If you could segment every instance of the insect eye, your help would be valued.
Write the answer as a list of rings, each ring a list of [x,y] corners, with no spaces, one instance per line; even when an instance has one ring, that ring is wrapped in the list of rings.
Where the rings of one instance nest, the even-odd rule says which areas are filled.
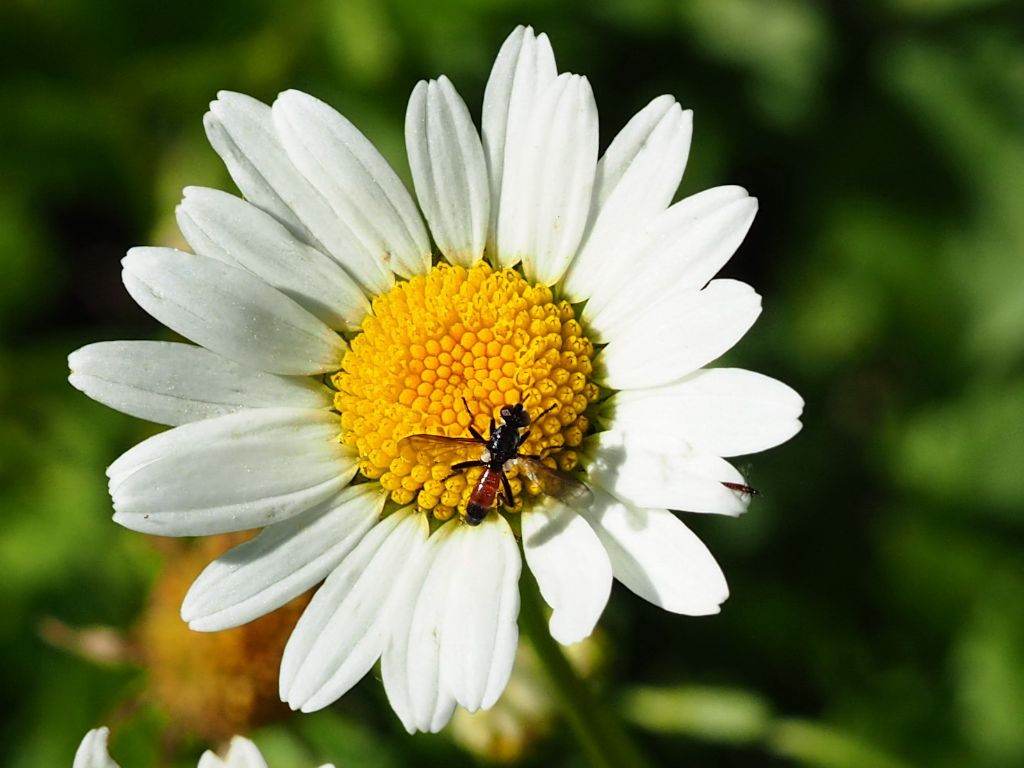
[[[503,406],[500,411],[500,415],[503,420],[508,421],[512,416],[512,408],[509,406]]]

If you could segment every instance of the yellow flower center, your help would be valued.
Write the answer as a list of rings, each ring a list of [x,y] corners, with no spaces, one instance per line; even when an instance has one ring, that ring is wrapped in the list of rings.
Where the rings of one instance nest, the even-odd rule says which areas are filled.
[[[464,509],[482,469],[473,468],[452,474],[451,464],[480,458],[482,446],[466,445],[450,452],[417,452],[400,440],[414,433],[469,438],[471,424],[486,438],[492,417],[500,424],[500,408],[521,402],[534,422],[520,453],[541,456],[546,464],[568,472],[577,465],[579,445],[589,425],[584,412],[597,397],[599,388],[589,381],[593,349],[567,301],[554,301],[550,287],[531,285],[515,270],[495,271],[482,262],[469,269],[441,264],[377,297],[332,382],[338,390],[334,402],[342,417],[342,442],[359,453],[361,474],[379,481],[397,504],[416,503],[442,521]],[[523,492],[539,494],[539,488],[525,487],[514,468],[508,473],[515,509],[521,509]]]

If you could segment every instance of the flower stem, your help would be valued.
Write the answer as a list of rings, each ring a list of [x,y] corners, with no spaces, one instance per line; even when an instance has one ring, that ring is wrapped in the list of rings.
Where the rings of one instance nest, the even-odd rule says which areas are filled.
[[[649,764],[639,751],[620,721],[603,703],[571,667],[558,644],[550,635],[542,606],[542,599],[532,574],[524,572],[520,583],[522,599],[519,621],[521,627],[533,646],[557,703],[587,758],[587,764],[596,768],[646,768]]]

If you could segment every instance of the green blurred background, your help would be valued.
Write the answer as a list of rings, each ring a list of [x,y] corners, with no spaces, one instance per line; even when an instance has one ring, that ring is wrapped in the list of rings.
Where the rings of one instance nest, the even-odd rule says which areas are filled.
[[[145,700],[146,673],[129,663],[99,663],[41,638],[44,622],[135,627],[163,558],[150,540],[112,524],[103,468],[154,428],[93,403],[66,384],[66,354],[101,338],[157,338],[163,331],[132,303],[119,282],[120,257],[135,244],[175,244],[173,208],[187,183],[233,188],[202,131],[201,116],[218,89],[240,90],[268,101],[288,86],[316,93],[352,119],[408,178],[402,135],[405,101],[417,79],[447,73],[478,117],[485,79],[500,43],[516,23],[530,23],[551,36],[560,68],[588,75],[598,100],[604,144],[651,97],[669,92],[695,111],[694,144],[681,195],[724,183],[744,184],[762,203],[754,229],[725,273],[752,283],[766,298],[763,318],[727,360],[785,380],[807,399],[804,431],[790,443],[741,465],[761,494],[741,520],[689,518],[728,574],[733,594],[718,618],[668,616],[617,587],[602,623],[602,689],[657,763],[675,766],[1018,766],[1024,763],[1024,18],[1022,4],[992,0],[870,0],[861,3],[739,0],[549,2],[516,0],[352,0],[314,3],[7,0],[0,5],[0,538],[1,764],[20,767],[66,766],[86,729],[115,721],[114,751],[123,766],[194,765],[200,740],[160,746],[167,717]],[[254,736],[280,768],[331,759],[342,766],[471,765],[482,758],[450,735],[406,737],[371,679],[327,712],[257,730]],[[583,765],[568,731],[554,714],[522,764]]]

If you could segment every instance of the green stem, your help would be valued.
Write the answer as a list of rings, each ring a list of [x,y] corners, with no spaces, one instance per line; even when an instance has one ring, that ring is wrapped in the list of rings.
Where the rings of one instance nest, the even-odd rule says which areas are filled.
[[[542,599],[532,574],[525,572],[520,581],[522,603],[519,618],[521,628],[533,646],[557,703],[587,758],[588,765],[598,768],[646,768],[649,764],[636,747],[620,721],[598,698],[585,682],[576,675],[557,643],[550,635],[542,606]]]

